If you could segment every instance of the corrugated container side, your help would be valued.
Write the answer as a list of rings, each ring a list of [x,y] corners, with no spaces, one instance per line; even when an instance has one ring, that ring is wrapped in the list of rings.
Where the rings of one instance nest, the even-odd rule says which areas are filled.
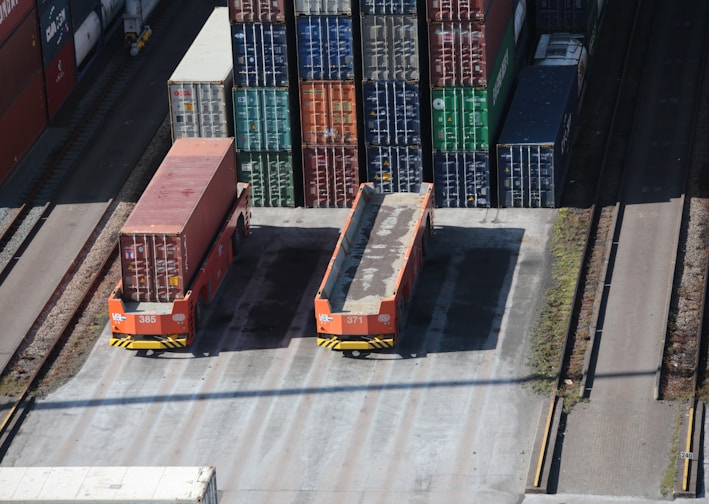
[[[13,0],[9,1],[0,2],[0,44],[4,43],[5,41],[15,29],[25,18],[29,12],[33,10],[35,4],[34,0]]]
[[[184,296],[200,266],[236,195],[236,153],[233,139],[199,138],[176,140],[122,228],[119,240],[121,259],[124,297],[133,301],[170,302]]]
[[[260,86],[277,87],[287,86],[288,80],[288,75],[286,39],[286,26],[281,24],[265,23],[240,23],[231,25],[233,62],[234,84],[239,87],[256,87]]]
[[[483,21],[493,0],[427,0],[427,15],[429,20],[434,21]],[[507,1],[505,0],[495,0],[498,1]]]
[[[435,199],[436,206],[444,208],[464,208],[489,207],[491,203],[489,155],[488,151],[479,151],[475,152],[435,152],[433,158],[433,164]]]
[[[253,206],[260,207],[295,207],[295,196],[293,174],[292,157],[290,152],[239,152],[238,157],[238,180],[250,183],[250,201]]]
[[[314,147],[303,149],[304,194],[306,207],[319,208],[351,207],[358,191],[359,181],[358,153],[356,148],[342,147]]]
[[[37,138],[47,125],[46,99],[43,73],[40,68],[6,110],[0,114],[0,137],[3,143],[0,149],[0,183],[4,182],[18,164]]]
[[[341,15],[348,15],[352,13],[351,0],[295,0],[295,9],[296,15],[326,15],[330,14]]]
[[[534,66],[525,68],[520,74],[517,88],[497,146],[497,154],[499,205],[506,207],[555,207],[559,205],[567,168],[569,162],[578,106],[577,77],[576,68],[567,66],[555,67]]]
[[[313,146],[336,145],[357,145],[356,97],[354,83],[339,81],[312,81],[300,83],[301,127],[303,144]]]
[[[361,4],[360,6],[362,14],[374,14],[378,15],[395,14],[417,14],[417,0],[398,0],[394,1],[390,0],[361,0]]]
[[[536,0],[536,16],[537,30],[541,32],[550,31],[570,31],[585,32],[588,26],[589,18],[594,8],[597,9],[597,0]]]
[[[367,156],[367,175],[368,181],[373,182],[377,191],[386,193],[397,192],[419,192],[423,178],[422,154],[420,148],[415,146],[406,146],[397,147],[389,146],[387,147],[368,147],[366,152]]]
[[[352,45],[352,22],[351,18],[340,16],[302,16],[297,18],[298,40],[299,78],[307,80],[349,80],[354,78],[354,61]]]
[[[42,68],[42,64],[38,23],[33,10],[17,27],[11,35],[0,47],[0,115],[6,110],[23,90],[27,84]]]
[[[496,58],[489,72],[489,79],[487,84],[488,110],[488,122],[489,145],[493,148],[502,123],[503,114],[509,102],[517,69],[516,65],[514,41],[514,20],[510,19],[506,32]]]
[[[236,88],[233,90],[234,96],[234,117],[237,145],[238,149],[247,151],[290,150],[291,144],[289,93],[287,89],[277,88]]]
[[[418,80],[420,76],[420,71],[418,47],[418,29],[416,16],[386,15],[364,15],[362,19],[362,45],[363,79],[368,80]]]
[[[506,31],[513,14],[512,0],[495,0],[490,6],[483,23],[473,22],[435,22],[429,24],[430,80],[431,85],[440,87],[451,86],[485,86],[489,76],[489,66],[496,61],[498,52],[505,37]]]
[[[421,143],[421,133],[419,101],[419,84],[415,82],[393,81],[375,81],[363,83],[362,88],[363,97],[365,142],[370,145],[412,145]]]
[[[56,56],[54,60],[47,65],[44,70],[45,77],[47,108],[49,120],[51,120],[65,102],[74,88],[77,80],[74,53],[73,39],[70,39]]]
[[[442,151],[471,150],[485,150],[489,149],[488,118],[488,92],[486,88],[459,87],[448,87],[432,89],[433,148]]]
[[[217,7],[213,11],[172,73],[168,81],[169,100],[172,134],[172,138],[208,137],[226,137],[233,135],[232,94],[233,81],[232,64],[232,56],[230,42],[231,33],[227,7]]]
[[[230,23],[251,22],[285,22],[285,0],[228,0],[229,15]]]
[[[70,22],[67,0],[53,0],[45,4],[39,14],[40,29],[42,44],[42,52],[43,64],[45,67],[54,60],[59,52],[64,48],[66,44],[73,41],[73,32]]]

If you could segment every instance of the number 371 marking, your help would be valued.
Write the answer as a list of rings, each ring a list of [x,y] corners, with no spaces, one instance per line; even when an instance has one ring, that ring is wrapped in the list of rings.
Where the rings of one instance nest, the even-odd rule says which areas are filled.
[[[359,315],[360,316],[347,316],[347,324],[362,324],[363,322],[363,316]]]

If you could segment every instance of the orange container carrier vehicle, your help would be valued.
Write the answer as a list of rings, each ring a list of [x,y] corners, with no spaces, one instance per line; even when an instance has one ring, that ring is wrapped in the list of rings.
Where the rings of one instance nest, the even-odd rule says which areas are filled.
[[[378,193],[372,183],[362,183],[341,233],[314,302],[318,345],[335,350],[352,351],[368,351],[395,347],[404,323],[416,280],[422,268],[425,254],[433,229],[433,184],[423,182],[418,193]]]
[[[182,138],[176,140],[126,221],[119,235],[119,251],[121,259],[122,277],[109,297],[108,303],[111,331],[110,345],[133,349],[174,349],[189,346],[194,340],[199,325],[202,305],[211,301],[215,296],[239,250],[242,239],[249,234],[250,225],[249,185],[236,182],[236,152],[233,138]]]

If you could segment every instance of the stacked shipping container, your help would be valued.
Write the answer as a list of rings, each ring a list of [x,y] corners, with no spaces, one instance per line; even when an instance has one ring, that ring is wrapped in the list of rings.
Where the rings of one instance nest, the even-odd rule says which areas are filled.
[[[38,18],[33,0],[25,0],[17,2],[8,2],[0,16],[0,131],[2,135],[0,146],[0,181],[5,180],[47,124],[46,95]]]
[[[300,109],[305,207],[348,207],[352,205],[359,186],[357,115],[351,5],[350,0],[296,0],[295,5],[299,83]]]
[[[491,173],[494,169],[494,156],[490,157],[489,150],[494,143],[514,79],[515,51],[515,25],[513,0],[428,0],[427,7],[429,26],[430,75],[432,114],[433,175],[437,207],[489,207],[492,203]]]
[[[233,79],[232,58],[230,46],[230,26],[227,7],[216,7],[209,17],[168,80],[167,84],[169,97],[170,121],[173,141],[179,138],[225,138],[233,135],[233,119],[232,96]]]
[[[291,109],[288,88],[288,58],[286,45],[285,0],[229,0],[228,5],[231,28],[234,76],[233,100],[236,146],[238,153],[238,179],[251,184],[251,201],[253,206],[290,207],[296,204],[293,173],[293,161],[291,135]]]
[[[379,192],[418,192],[423,178],[420,113],[420,68],[417,5],[415,0],[361,0],[362,66],[362,85],[364,128],[364,140],[367,163],[367,180],[373,182]]]

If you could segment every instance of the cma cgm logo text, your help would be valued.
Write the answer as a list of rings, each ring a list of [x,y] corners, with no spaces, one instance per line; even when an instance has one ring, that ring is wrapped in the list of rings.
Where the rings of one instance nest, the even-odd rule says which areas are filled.
[[[0,3],[0,24],[2,24],[9,16],[12,12],[15,7],[19,4],[19,0],[2,0]]]
[[[567,112],[564,117],[563,124],[563,133],[561,143],[561,149],[562,155],[565,154],[569,146],[570,141],[571,127],[572,117],[571,113]]]
[[[174,96],[191,96],[191,92],[187,90],[177,90],[173,92]]]
[[[509,50],[506,49],[503,59],[501,63],[501,66],[495,81],[493,91],[493,108],[495,105],[497,100],[505,77],[509,64]]]
[[[60,38],[66,33],[68,33],[68,27],[66,9],[62,9],[57,12],[49,15],[54,15],[54,18],[49,24],[45,30],[45,38],[46,42],[51,41],[58,33]]]

